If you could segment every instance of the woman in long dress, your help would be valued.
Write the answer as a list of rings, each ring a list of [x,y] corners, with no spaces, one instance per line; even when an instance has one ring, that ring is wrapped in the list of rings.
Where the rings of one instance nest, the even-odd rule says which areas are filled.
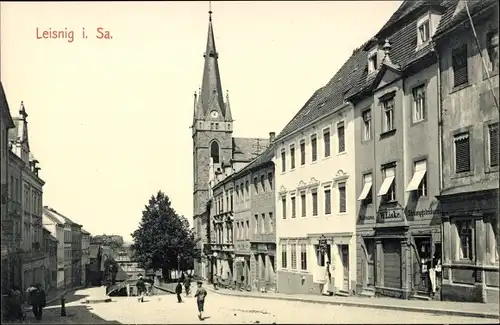
[[[325,295],[331,295],[331,270],[330,263],[328,260],[325,267],[325,282],[323,288],[322,294]]]

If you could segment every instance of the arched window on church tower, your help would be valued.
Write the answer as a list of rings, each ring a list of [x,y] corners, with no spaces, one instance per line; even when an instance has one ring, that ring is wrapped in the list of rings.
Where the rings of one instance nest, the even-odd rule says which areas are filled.
[[[212,159],[213,157],[213,163],[219,163],[220,161],[220,157],[219,146],[217,142],[215,141],[213,141],[210,148],[211,156]]]

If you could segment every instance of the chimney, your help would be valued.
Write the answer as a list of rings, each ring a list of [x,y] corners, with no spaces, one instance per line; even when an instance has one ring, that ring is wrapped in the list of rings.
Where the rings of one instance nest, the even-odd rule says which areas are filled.
[[[275,134],[276,136],[275,132],[270,132],[269,135],[269,140],[270,144],[274,142],[275,138]]]

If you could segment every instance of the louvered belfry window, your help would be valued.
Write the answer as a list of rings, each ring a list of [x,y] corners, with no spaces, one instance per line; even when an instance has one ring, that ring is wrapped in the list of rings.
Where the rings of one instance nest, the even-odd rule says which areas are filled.
[[[468,83],[468,76],[467,53],[467,46],[465,44],[457,48],[452,51],[452,61],[454,81],[454,87],[455,87]]]
[[[490,167],[494,167],[498,166],[498,153],[499,155],[498,148],[498,123],[494,123],[489,126],[489,149],[490,163]]]
[[[467,132],[465,133],[457,134],[454,139],[455,153],[455,172],[458,173],[466,172],[470,171],[470,152],[469,133]]]

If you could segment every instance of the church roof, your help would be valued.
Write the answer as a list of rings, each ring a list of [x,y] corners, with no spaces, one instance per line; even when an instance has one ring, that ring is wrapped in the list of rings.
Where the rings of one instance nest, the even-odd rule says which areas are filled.
[[[269,145],[269,139],[265,138],[243,138],[233,137],[233,160],[239,162],[249,162],[263,152]]]

